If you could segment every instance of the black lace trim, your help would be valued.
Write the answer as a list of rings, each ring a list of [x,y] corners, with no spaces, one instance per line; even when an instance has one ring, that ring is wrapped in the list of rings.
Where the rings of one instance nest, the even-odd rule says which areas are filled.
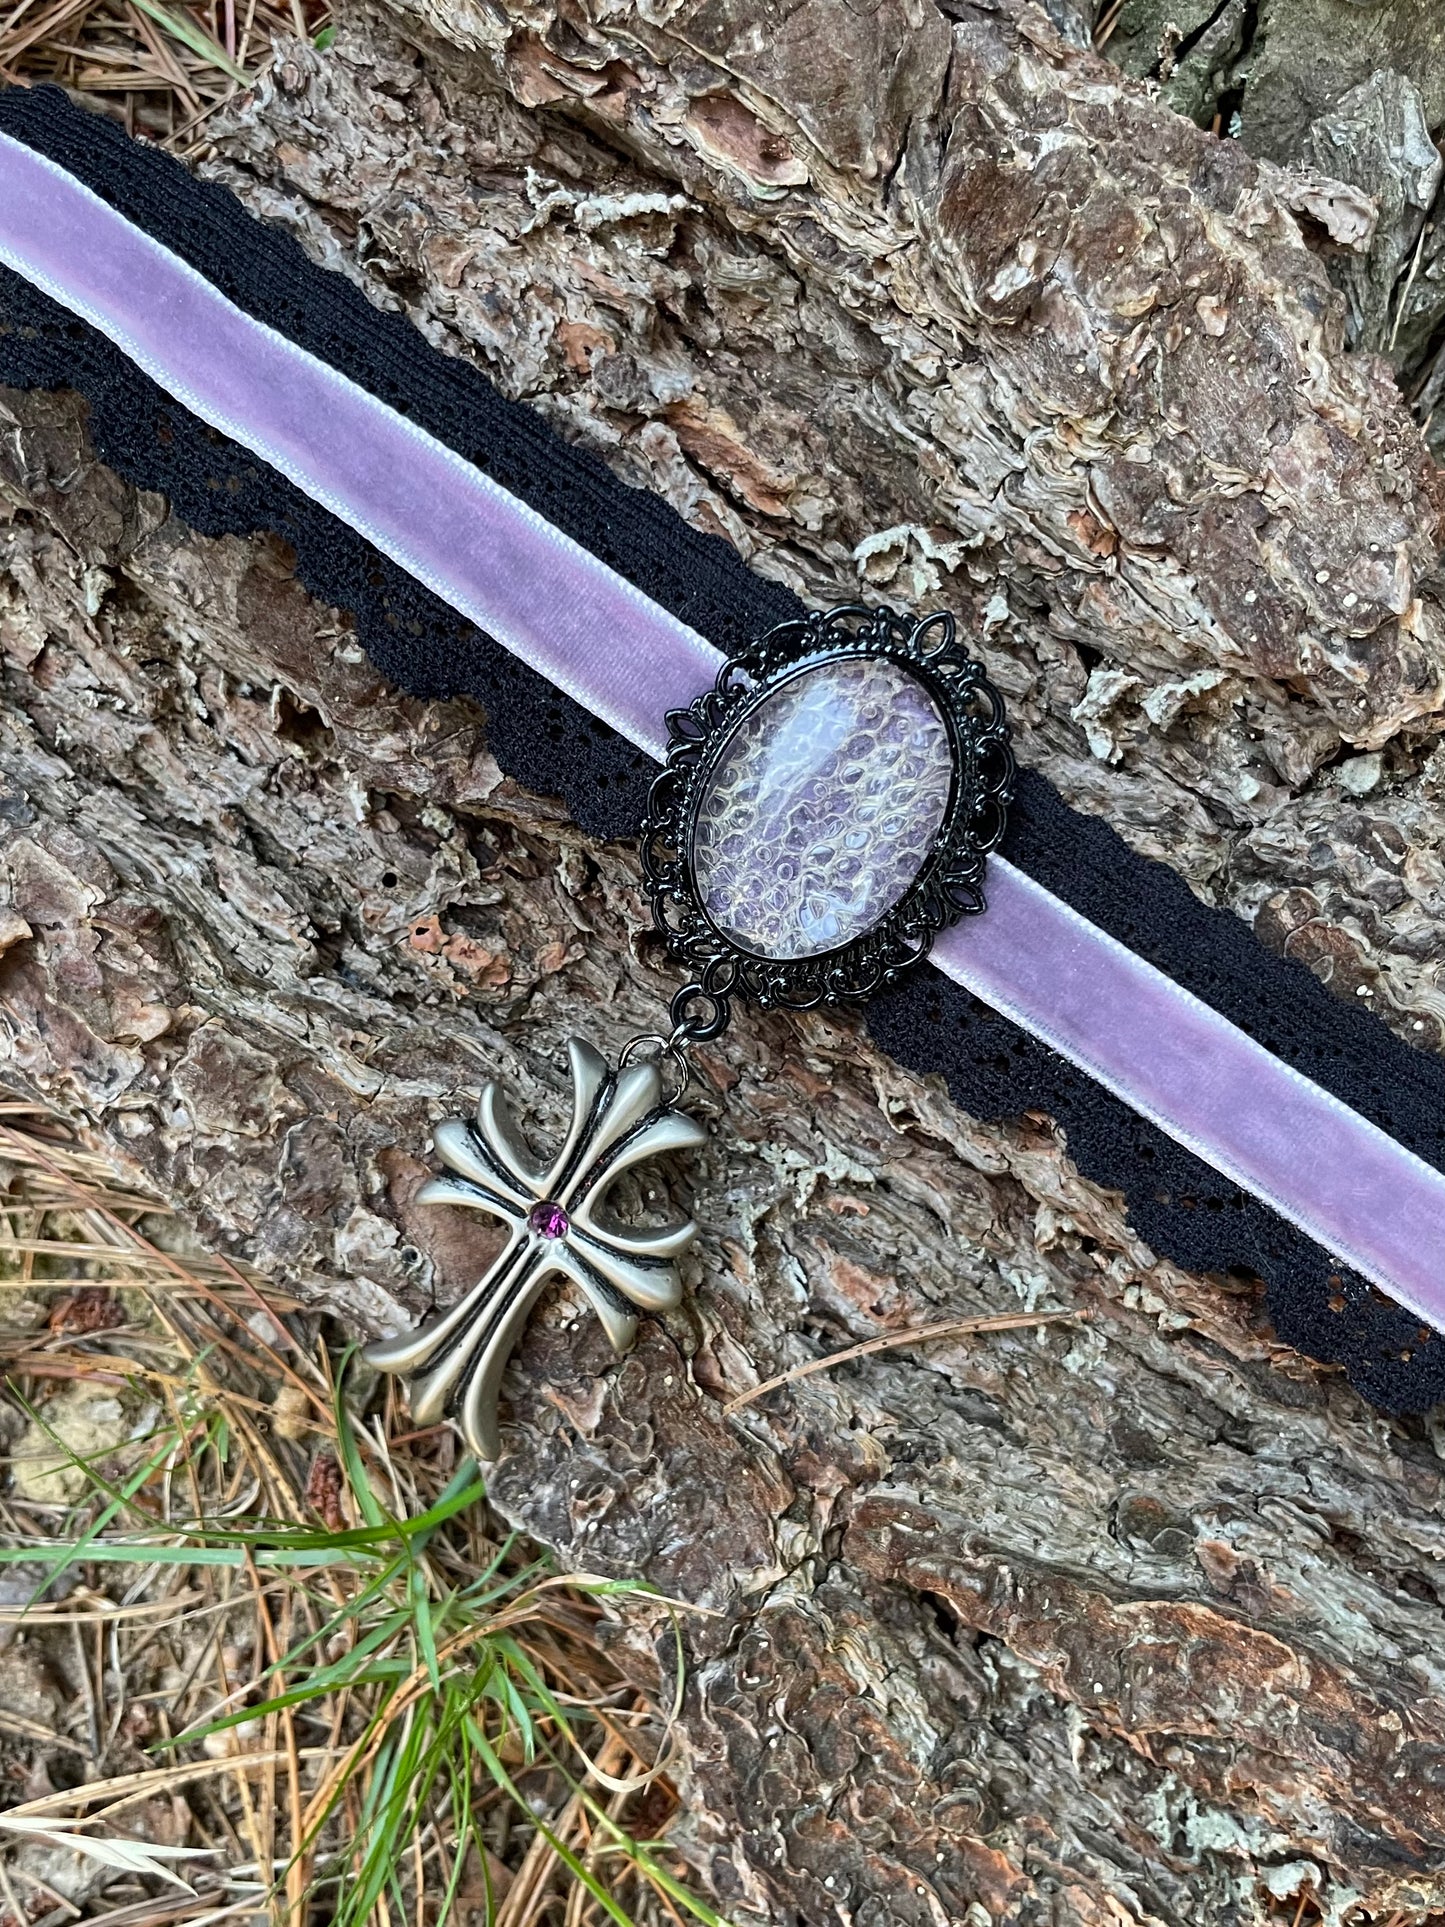
[[[52,158],[204,274],[229,297],[430,430],[729,653],[801,609],[792,593],[751,573],[727,543],[694,530],[657,498],[624,485],[590,451],[567,445],[536,413],[499,395],[475,367],[431,349],[402,317],[377,311],[349,282],[312,266],[292,238],[257,222],[230,195],[48,89],[0,93],[0,129]],[[190,416],[104,340],[11,273],[0,269],[0,384],[76,390],[87,397],[96,452],[130,482],[167,495],[179,516],[203,534],[277,532],[297,553],[299,577],[319,599],[351,610],[362,645],[388,677],[420,696],[473,695],[487,710],[493,754],[517,781],[564,798],[579,824],[603,838],[634,834],[655,766],[276,474]],[[1132,1223],[1155,1250],[1192,1270],[1258,1275],[1278,1335],[1315,1358],[1342,1364],[1364,1396],[1392,1411],[1422,1410],[1445,1397],[1445,1341],[1059,1058],[931,968],[869,1006],[871,1034],[909,1069],[941,1072],[959,1105],[978,1117],[1005,1119],[1035,1109],[1058,1120],[1081,1172],[1126,1194]],[[1019,867],[1436,1167],[1445,1170],[1445,1063],[1409,1046],[1369,1013],[1336,1000],[1304,967],[1264,949],[1237,917],[1204,906],[1172,871],[1133,853],[1105,823],[1070,810],[1040,776],[1024,771],[1004,851]]]

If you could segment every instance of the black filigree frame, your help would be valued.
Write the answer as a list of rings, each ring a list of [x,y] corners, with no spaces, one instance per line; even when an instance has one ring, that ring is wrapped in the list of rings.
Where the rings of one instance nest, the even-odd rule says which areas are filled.
[[[916,620],[887,609],[848,605],[777,626],[723,666],[715,686],[686,709],[668,712],[670,739],[665,766],[653,785],[641,838],[642,865],[655,921],[671,952],[695,978],[674,1004],[674,1021],[694,1037],[718,1032],[726,1021],[727,1000],[737,994],[762,1007],[812,1008],[825,1003],[860,1000],[893,984],[906,969],[926,957],[935,936],[962,916],[983,911],[985,858],[1002,838],[1015,769],[1002,699],[958,639],[953,616],[942,612]],[[924,686],[945,722],[953,758],[952,786],[942,825],[916,878],[895,905],[860,937],[830,951],[799,959],[776,959],[745,950],[714,923],[701,900],[691,856],[698,813],[714,770],[738,727],[785,682],[829,662],[880,657],[897,663]]]

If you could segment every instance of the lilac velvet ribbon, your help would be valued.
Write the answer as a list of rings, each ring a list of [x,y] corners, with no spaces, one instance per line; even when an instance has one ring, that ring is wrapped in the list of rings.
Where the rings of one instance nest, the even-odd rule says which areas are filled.
[[[687,704],[714,680],[723,658],[715,648],[458,455],[295,343],[239,310],[200,275],[47,158],[0,134],[0,260],[102,333],[194,414],[268,463],[506,647],[658,761],[666,750],[665,710]],[[942,935],[931,954],[938,967],[1086,1072],[1230,1180],[1257,1195],[1338,1258],[1439,1329],[1445,1330],[1445,1177],[1001,858],[992,859],[986,912]]]

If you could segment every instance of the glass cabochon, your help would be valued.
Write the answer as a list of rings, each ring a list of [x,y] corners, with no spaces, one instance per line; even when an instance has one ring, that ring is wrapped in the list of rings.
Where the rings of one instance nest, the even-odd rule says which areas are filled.
[[[907,892],[928,859],[948,810],[954,779],[953,754],[947,727],[937,704],[918,678],[894,659],[847,657],[805,667],[744,714],[722,747],[697,800],[691,855],[698,897],[709,919],[728,940],[756,956],[785,961],[819,956],[850,944],[879,922]]]

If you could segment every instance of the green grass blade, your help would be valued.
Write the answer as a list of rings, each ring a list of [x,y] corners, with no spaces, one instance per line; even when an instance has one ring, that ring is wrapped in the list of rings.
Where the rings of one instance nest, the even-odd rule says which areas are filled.
[[[84,1554],[85,1563],[151,1564],[158,1566],[205,1566],[244,1569],[249,1556],[260,1567],[281,1570],[352,1564],[349,1554],[319,1551],[290,1553],[248,1552],[241,1548],[100,1541],[88,1545]],[[75,1547],[71,1542],[51,1541],[32,1542],[24,1547],[0,1548],[0,1565],[34,1564],[37,1557],[49,1552],[65,1556],[66,1563],[74,1563]]]
[[[368,1525],[379,1526],[392,1523],[377,1499],[363,1465],[350,1412],[344,1401],[343,1389],[349,1365],[359,1348],[352,1345],[347,1347],[337,1365],[333,1401],[333,1413],[336,1427],[339,1457],[347,1482]]]
[[[252,77],[196,22],[185,14],[174,14],[156,0],[134,0],[137,8],[193,52],[222,70],[244,87],[250,85]]]
[[[485,1498],[487,1487],[473,1459],[465,1458],[434,1503],[426,1512],[405,1523],[405,1528],[415,1544],[418,1551],[422,1550],[440,1524]]]
[[[102,1531],[128,1505],[130,1500],[164,1464],[176,1446],[176,1434],[170,1433],[160,1448],[133,1473],[113,1495],[85,1533],[54,1560],[36,1590],[36,1598],[71,1566],[87,1557]]]
[[[533,1816],[534,1824],[573,1877],[619,1927],[635,1927],[633,1920],[606,1891],[591,1872],[539,1816]],[[474,1744],[495,1782],[525,1812],[531,1812],[523,1795],[483,1731],[473,1723],[472,1736]]]
[[[419,1566],[412,1566],[408,1576],[408,1591],[416,1637],[435,1694],[441,1692],[441,1679],[431,1603],[429,1599],[425,1574]]]

